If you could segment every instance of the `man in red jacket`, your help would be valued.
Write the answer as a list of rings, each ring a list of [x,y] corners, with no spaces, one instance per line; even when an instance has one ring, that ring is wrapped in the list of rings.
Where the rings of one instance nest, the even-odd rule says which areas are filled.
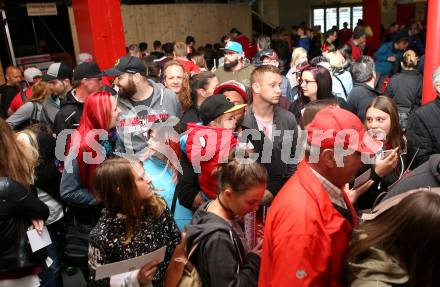
[[[365,49],[366,41],[366,35],[364,31],[362,30],[358,30],[354,32],[354,33],[351,40],[347,44],[350,45],[352,49],[352,57],[354,61],[355,61],[363,55],[363,50]]]
[[[306,150],[306,158],[300,163],[296,172],[286,183],[275,198],[270,208],[265,227],[259,282],[260,287],[308,286],[325,287],[343,286],[343,270],[344,258],[352,229],[357,223],[355,211],[343,189],[345,184],[353,181],[364,159],[368,159],[368,155],[375,154],[382,146],[366,134],[362,123],[354,114],[338,107],[331,106],[321,110],[307,127],[307,140],[311,148]]]

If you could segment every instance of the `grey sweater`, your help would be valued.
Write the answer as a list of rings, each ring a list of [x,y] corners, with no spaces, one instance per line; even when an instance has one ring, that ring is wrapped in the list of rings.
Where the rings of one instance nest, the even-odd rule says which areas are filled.
[[[6,120],[9,125],[14,129],[15,129],[21,124],[26,122],[27,121],[31,120],[32,114],[35,106],[36,111],[34,120],[38,120],[39,121],[42,109],[42,104],[37,102],[26,102],[26,103],[22,105],[19,109],[10,116]]]
[[[160,119],[164,120],[165,118],[173,117],[177,120],[180,119],[182,113],[180,104],[175,93],[161,85],[149,80],[150,85],[153,87],[153,93],[150,103],[146,105],[141,102],[136,102],[129,99],[123,99],[119,97],[118,102],[118,107],[121,109],[120,118],[117,129],[120,142],[119,141],[118,151],[124,152],[129,155],[137,155],[147,147],[147,134],[153,123]]]

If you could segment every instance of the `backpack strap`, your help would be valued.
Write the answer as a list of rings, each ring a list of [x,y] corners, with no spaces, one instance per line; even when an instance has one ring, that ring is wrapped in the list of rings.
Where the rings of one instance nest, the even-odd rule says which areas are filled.
[[[174,217],[175,212],[177,203],[178,195],[178,194],[177,190],[175,190],[173,196],[171,207],[171,215]]]
[[[30,124],[38,123],[39,122],[38,117],[38,104],[34,102],[31,102],[33,107],[30,119]]]
[[[27,95],[26,97],[26,93],[24,89],[20,89],[20,93],[22,102],[23,104],[27,102],[28,100]]]
[[[335,74],[334,73],[335,78],[339,81],[343,89],[346,99],[348,99],[348,95],[344,85],[337,75]]]

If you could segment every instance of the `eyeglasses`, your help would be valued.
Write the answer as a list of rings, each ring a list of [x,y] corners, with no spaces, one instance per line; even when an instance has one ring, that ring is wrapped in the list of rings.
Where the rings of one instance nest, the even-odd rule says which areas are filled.
[[[305,80],[301,78],[298,79],[298,84],[301,85],[303,84],[301,83],[305,83],[305,85],[308,85],[310,83],[315,83],[318,81],[314,80]]]

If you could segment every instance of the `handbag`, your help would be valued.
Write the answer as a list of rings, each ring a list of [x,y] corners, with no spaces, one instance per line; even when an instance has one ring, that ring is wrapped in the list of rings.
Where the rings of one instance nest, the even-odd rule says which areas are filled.
[[[101,211],[101,206],[95,206],[81,207],[70,205],[66,216],[71,217],[72,221],[68,226],[66,231],[63,252],[63,261],[70,265],[78,267],[87,266],[88,262],[89,236],[90,232],[99,219]]]

